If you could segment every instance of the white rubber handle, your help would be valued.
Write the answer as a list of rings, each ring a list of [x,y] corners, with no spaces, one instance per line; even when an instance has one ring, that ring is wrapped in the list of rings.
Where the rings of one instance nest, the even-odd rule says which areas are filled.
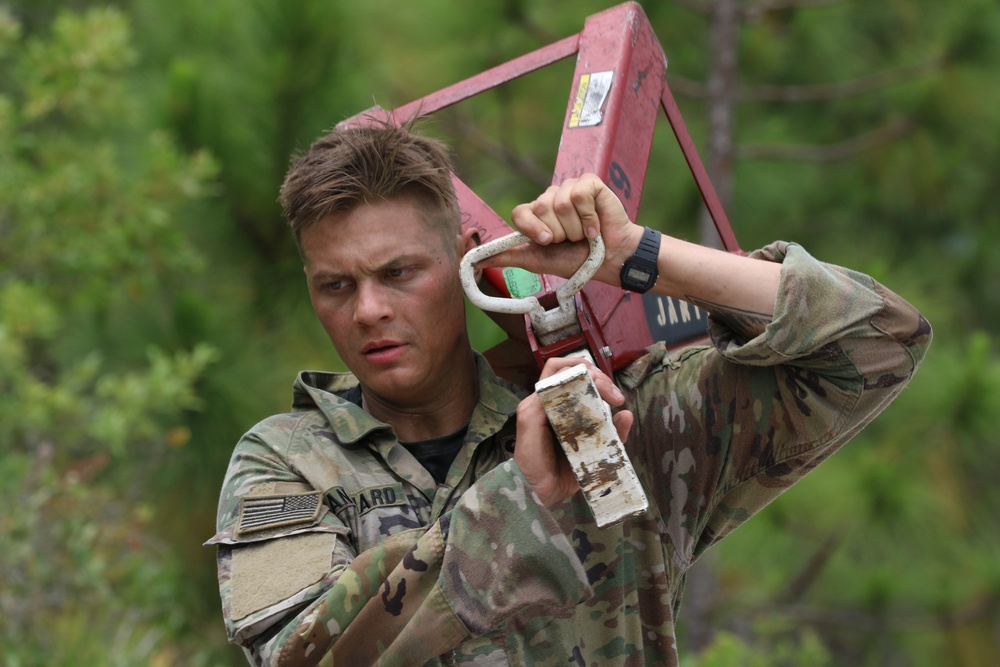
[[[529,242],[529,238],[521,233],[515,232],[473,248],[463,258],[460,265],[460,278],[466,294],[471,302],[484,311],[513,314],[529,314],[538,333],[545,333],[564,326],[567,313],[575,317],[573,298],[594,275],[600,267],[605,257],[605,247],[600,235],[590,241],[590,254],[573,276],[556,290],[559,307],[550,311],[544,311],[535,297],[511,298],[490,297],[482,293],[476,282],[474,274],[476,264],[484,259]]]

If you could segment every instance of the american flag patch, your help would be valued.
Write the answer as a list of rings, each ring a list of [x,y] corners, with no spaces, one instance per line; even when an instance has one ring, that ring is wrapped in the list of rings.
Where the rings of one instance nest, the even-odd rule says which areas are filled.
[[[277,496],[250,496],[240,498],[240,517],[237,529],[237,535],[277,527],[314,521],[319,516],[322,495],[318,492]]]

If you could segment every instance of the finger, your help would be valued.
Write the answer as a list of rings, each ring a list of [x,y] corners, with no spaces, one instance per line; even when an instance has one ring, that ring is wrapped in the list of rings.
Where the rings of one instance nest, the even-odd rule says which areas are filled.
[[[516,206],[512,211],[512,221],[516,229],[536,243],[540,245],[546,245],[552,242],[552,234],[548,227],[533,211],[534,202]]]
[[[515,447],[515,458],[521,465],[526,475],[542,476],[551,472],[555,467],[554,435],[541,402],[536,394],[531,394],[520,402],[516,410],[517,428],[517,443]]]
[[[590,360],[583,357],[553,357],[546,360],[540,373],[540,379],[544,379],[553,375],[564,369],[579,365],[585,365],[591,372],[593,378],[593,371],[601,372]]]
[[[594,213],[598,220],[623,225],[630,222],[621,200],[610,188],[594,175],[590,175],[589,183],[592,188],[593,198],[595,209]]]
[[[514,458],[532,489],[538,496],[545,506],[549,507],[574,493],[578,488],[578,483],[564,454],[557,443],[537,394],[532,394],[523,400],[517,407],[517,442],[514,452]]]
[[[527,268],[524,264],[532,262],[531,257],[536,254],[537,245],[533,243],[527,242],[522,244],[482,258],[475,263],[475,268],[480,269],[494,267],[506,267],[515,266],[523,268]]]
[[[578,365],[585,365],[602,399],[614,406],[622,405],[625,401],[624,396],[613,380],[592,362],[584,357],[554,357],[547,360],[540,374],[540,379],[549,377],[567,368]]]
[[[595,368],[590,372],[601,398],[611,405],[617,406],[623,404],[625,400],[624,396],[613,380],[601,371]]]
[[[553,219],[552,223],[559,227],[565,239],[572,241],[579,241],[585,239],[584,225],[577,207],[582,206],[586,211],[586,188],[580,188],[577,179],[567,179],[555,192],[551,203]]]
[[[540,244],[559,243],[566,241],[579,241],[591,238],[588,234],[596,235],[599,227],[596,223],[596,211],[594,195],[600,182],[595,176],[583,182],[578,179],[568,179],[559,185],[550,186],[546,191],[531,203],[517,206],[511,214],[515,227]],[[589,222],[586,230],[580,214],[581,210],[588,216]]]
[[[552,209],[552,202],[558,189],[554,184],[548,188],[545,192],[532,202],[516,206],[512,212],[512,221],[515,227],[539,245],[547,245],[565,240],[565,236],[555,214]]]
[[[620,439],[623,443],[627,441],[628,436],[634,421],[634,414],[628,410],[620,410],[613,415],[613,423]]]
[[[594,174],[586,174],[574,182],[569,194],[578,221],[581,228],[581,238],[594,239],[600,234],[601,220],[598,208],[598,197],[602,195],[604,190],[613,195]]]
[[[587,258],[590,252],[589,245],[585,242],[578,243],[564,243],[542,246],[535,243],[528,243],[483,259],[476,263],[476,268],[503,267],[518,267],[534,273],[541,273],[558,276],[568,279],[575,273]]]

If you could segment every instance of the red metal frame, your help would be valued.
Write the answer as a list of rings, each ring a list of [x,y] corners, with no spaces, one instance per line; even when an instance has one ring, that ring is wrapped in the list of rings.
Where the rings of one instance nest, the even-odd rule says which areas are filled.
[[[338,128],[389,121],[400,126],[575,54],[577,60],[553,177],[554,184],[587,172],[598,173],[617,194],[631,219],[637,219],[658,110],[663,109],[726,250],[742,253],[665,79],[666,57],[640,5],[629,1],[587,18],[582,31],[390,111],[375,107],[338,124]],[[681,346],[705,337],[705,314],[666,297],[638,296],[592,280],[575,298],[582,332],[547,346],[539,344],[526,317],[494,316],[510,339],[486,353],[498,374],[523,384],[533,380],[544,360],[586,346],[606,373],[618,370],[637,359],[654,340],[665,340],[670,346]],[[484,242],[510,233],[508,224],[457,177],[453,177],[465,226],[474,226]],[[486,269],[486,283],[500,296],[510,296],[500,269]],[[556,276],[541,275],[542,289],[536,296],[544,304],[564,281]],[[580,110],[591,112],[589,121],[580,122]],[[593,93],[602,91],[609,76],[611,82],[603,98]],[[684,312],[686,317],[669,317],[667,313]]]

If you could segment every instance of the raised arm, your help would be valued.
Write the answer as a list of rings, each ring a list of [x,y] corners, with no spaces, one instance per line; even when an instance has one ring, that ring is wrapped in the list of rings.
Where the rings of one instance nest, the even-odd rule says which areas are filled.
[[[606,259],[594,279],[613,285],[620,285],[619,274],[622,265],[635,251],[645,229],[629,220],[618,197],[594,174],[587,174],[547,189],[537,200],[515,207],[512,216],[515,227],[535,242],[482,261],[479,266],[517,266],[532,271],[570,277],[588,253],[586,240],[601,234],[607,249]],[[659,277],[652,291],[686,300],[711,312],[715,318],[748,338],[760,333],[772,318],[780,274],[780,265],[709,248],[664,235],[660,244],[658,261]]]
[[[931,326],[910,304],[866,275],[820,262],[794,244],[776,243],[747,257],[702,247],[663,235],[660,246],[655,291],[689,301],[710,311],[713,345],[671,356],[661,344],[616,377],[637,417],[626,446],[665,522],[682,563],[692,563],[699,553],[752,515],[854,436],[899,394],[919,365],[931,340]],[[535,272],[570,276],[588,252],[584,239],[601,234],[607,248],[606,260],[594,278],[618,286],[620,267],[638,245],[643,229],[629,220],[616,196],[594,175],[586,175],[549,188],[539,199],[514,209],[513,224],[535,242],[488,259],[479,266],[516,266]]]

